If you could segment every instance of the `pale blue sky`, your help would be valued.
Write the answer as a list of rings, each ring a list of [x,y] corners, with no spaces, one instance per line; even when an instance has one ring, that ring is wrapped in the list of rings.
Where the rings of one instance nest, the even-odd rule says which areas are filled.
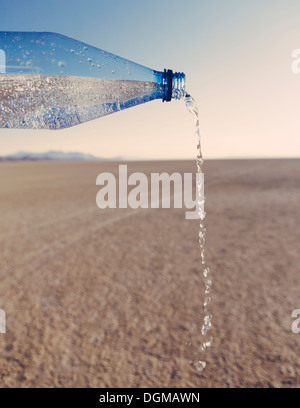
[[[291,55],[293,50],[300,47],[300,2],[296,0],[205,0],[151,0],[108,0],[59,0],[38,1],[34,0],[1,0],[0,31],[51,31],[63,34],[111,52],[151,68],[161,70],[168,68],[186,73],[188,90],[198,100],[201,118],[204,154],[207,158],[220,157],[285,157],[300,156],[299,134],[300,130],[300,76],[291,72]],[[163,103],[156,101],[63,131],[32,131],[0,129],[0,155],[22,150],[43,151],[51,149],[60,150],[76,150],[105,157],[118,156],[135,159],[142,158],[195,158],[195,141],[192,121],[181,102]]]

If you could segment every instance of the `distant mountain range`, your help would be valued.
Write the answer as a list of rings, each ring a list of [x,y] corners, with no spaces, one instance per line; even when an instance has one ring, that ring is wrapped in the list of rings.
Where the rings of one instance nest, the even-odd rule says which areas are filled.
[[[14,154],[9,155],[1,157],[0,156],[0,160],[25,160],[32,161],[43,160],[66,161],[119,161],[123,159],[121,157],[109,158],[111,159],[104,158],[100,158],[90,154],[86,154],[78,152],[73,152],[51,151],[41,153],[25,152],[21,151]]]

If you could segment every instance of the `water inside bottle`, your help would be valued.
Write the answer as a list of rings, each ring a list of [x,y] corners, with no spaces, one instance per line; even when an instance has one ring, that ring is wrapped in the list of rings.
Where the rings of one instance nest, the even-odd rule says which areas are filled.
[[[210,297],[212,284],[211,271],[209,266],[207,266],[205,256],[205,249],[206,231],[205,222],[206,212],[201,211],[201,207],[199,204],[199,216],[200,220],[199,233],[199,240],[200,252],[204,282],[204,292],[203,309],[204,315],[203,324],[201,328],[202,341],[200,351],[199,349],[199,354],[203,355],[213,344],[213,337],[209,336],[209,334],[212,328],[212,316],[209,312],[209,305],[212,297]],[[195,128],[197,148],[197,173],[203,173],[202,167],[204,162],[202,153],[200,128],[199,117],[199,112],[197,104],[193,97],[187,93],[184,100],[188,111],[192,114],[195,124]],[[195,356],[191,362],[191,366],[195,368],[197,372],[201,372],[205,370],[207,362]],[[198,189],[198,195],[197,199],[199,203],[204,199],[200,195],[200,189]]]
[[[114,80],[65,76],[29,75],[5,75],[0,77],[0,127],[10,128],[45,129],[61,129],[79,124],[132,106],[152,100],[162,93],[161,85],[153,82]]]

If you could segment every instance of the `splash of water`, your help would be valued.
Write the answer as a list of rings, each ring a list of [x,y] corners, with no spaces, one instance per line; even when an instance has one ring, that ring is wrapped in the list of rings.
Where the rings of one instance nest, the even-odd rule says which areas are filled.
[[[199,240],[201,260],[203,266],[204,290],[203,310],[205,314],[201,331],[202,336],[201,351],[203,353],[207,351],[207,349],[211,348],[213,343],[213,337],[209,337],[208,334],[212,328],[212,316],[209,312],[209,306],[211,299],[210,295],[213,282],[212,281],[210,268],[206,265],[205,252],[206,229],[204,221],[206,215],[204,211],[199,210],[199,214],[200,221],[199,234]],[[184,101],[188,110],[192,115],[195,123],[196,131],[195,129],[197,145],[197,173],[203,173],[202,167],[204,162],[202,153],[199,114],[197,103],[191,95],[186,94]],[[191,364],[198,372],[203,372],[207,365],[206,361],[197,359],[190,362]],[[200,195],[200,189],[197,190],[198,195],[197,199],[199,204],[200,204],[203,199]],[[201,205],[197,205],[200,210]]]

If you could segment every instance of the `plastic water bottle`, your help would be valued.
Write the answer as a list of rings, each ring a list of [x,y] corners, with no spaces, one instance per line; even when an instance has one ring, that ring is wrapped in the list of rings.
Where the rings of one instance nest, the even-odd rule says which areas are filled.
[[[137,64],[76,40],[55,33],[23,32],[0,32],[0,128],[61,129],[79,124],[88,121],[140,104],[157,99],[168,102],[172,99],[182,99],[185,95],[185,75],[181,73],[174,73],[170,70],[156,71]]]

